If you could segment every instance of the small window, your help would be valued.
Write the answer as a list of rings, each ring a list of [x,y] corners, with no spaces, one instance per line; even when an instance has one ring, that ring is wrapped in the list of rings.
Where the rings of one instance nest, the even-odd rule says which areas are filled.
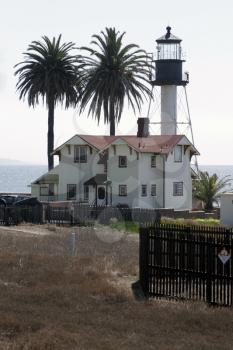
[[[147,195],[147,185],[142,185],[141,188],[141,195],[142,197],[146,197]]]
[[[127,185],[119,185],[119,196],[127,196]]]
[[[85,146],[75,146],[74,151],[74,162],[81,163],[87,163],[87,147]]]
[[[151,196],[156,196],[156,184],[152,184],[151,187]]]
[[[45,186],[40,186],[40,196],[48,196],[49,194],[49,190],[48,186],[44,185]]]
[[[52,183],[50,184],[49,184],[48,188],[49,196],[54,196],[54,184]]]
[[[88,185],[84,185],[84,200],[87,201],[89,200],[89,186]]]
[[[105,187],[102,187],[102,186],[98,188],[98,199],[101,200],[105,199],[105,195],[106,191],[105,192]]]
[[[154,155],[152,156],[151,157],[151,167],[156,167],[156,156]]]
[[[174,182],[173,185],[173,196],[183,196],[183,182]]]
[[[67,200],[75,200],[76,198],[76,184],[68,184],[67,187]]]
[[[175,147],[174,154],[174,161],[177,162],[182,162],[182,145],[179,145]]]
[[[127,167],[127,157],[125,156],[119,156],[119,166],[120,168],[124,168]]]

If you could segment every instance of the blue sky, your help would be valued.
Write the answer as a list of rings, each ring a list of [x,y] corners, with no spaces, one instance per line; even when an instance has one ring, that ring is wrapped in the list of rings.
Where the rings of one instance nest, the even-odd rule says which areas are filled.
[[[233,4],[230,0],[216,1],[185,1],[181,0],[173,1],[169,0],[162,2],[146,0],[142,1],[120,0],[79,1],[67,0],[34,1],[24,0],[18,2],[10,0],[2,5],[0,27],[1,31],[0,54],[0,101],[1,111],[0,115],[1,125],[0,150],[0,158],[8,158],[37,163],[46,163],[47,110],[41,105],[34,109],[29,109],[26,102],[19,101],[15,88],[16,79],[13,75],[13,66],[24,58],[22,54],[32,40],[39,40],[42,35],[55,36],[61,33],[64,41],[73,41],[79,46],[88,45],[92,34],[98,33],[107,26],[114,26],[120,31],[126,31],[125,43],[135,42],[150,53],[156,50],[155,39],[164,34],[167,24],[171,25],[173,33],[183,39],[183,49],[186,54],[186,61],[185,68],[190,72],[190,83],[187,89],[188,94],[196,146],[201,154],[199,160],[200,164],[233,164],[233,156],[231,152],[233,148],[233,110],[232,106],[233,96],[233,43],[232,26]],[[108,133],[108,128],[102,124],[98,127],[95,121],[86,118],[85,114],[80,117],[75,110],[71,109],[67,111],[57,108],[55,116],[55,147],[76,133]],[[126,109],[122,117],[122,121],[119,125],[118,133],[131,133],[136,131],[136,120],[139,115],[134,116],[132,111]],[[145,115],[148,106],[146,102],[141,117]],[[151,115],[151,119],[157,119],[156,115]]]

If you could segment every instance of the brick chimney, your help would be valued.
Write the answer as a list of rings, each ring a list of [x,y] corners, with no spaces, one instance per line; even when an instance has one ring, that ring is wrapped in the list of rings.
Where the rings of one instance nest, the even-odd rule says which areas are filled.
[[[137,138],[138,137],[148,137],[149,135],[149,118],[138,118],[137,122],[138,126]]]

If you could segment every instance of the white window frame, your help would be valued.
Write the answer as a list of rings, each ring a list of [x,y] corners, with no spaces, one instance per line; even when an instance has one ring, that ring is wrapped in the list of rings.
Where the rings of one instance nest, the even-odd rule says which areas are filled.
[[[77,185],[75,184],[67,184],[67,200],[76,200],[77,192]],[[75,190],[74,192],[75,192],[74,196],[71,197],[70,195],[70,191],[69,189],[72,185]]]
[[[121,184],[120,186],[119,184],[119,196],[124,197],[128,196],[127,195],[127,185],[125,185]]]
[[[84,199],[85,201],[89,201],[89,186],[88,185],[84,185]]]
[[[183,196],[183,189],[184,185],[182,181],[178,182],[173,182],[173,196]]]
[[[119,156],[119,168],[127,168],[127,156]]]
[[[153,196],[153,197],[157,195],[157,188],[156,184],[152,184],[151,187],[151,196]]]
[[[147,197],[147,185],[146,184],[142,184],[141,187],[141,197]]]
[[[40,186],[40,196],[49,196],[49,186],[47,185],[44,185]]]
[[[83,145],[82,146],[78,145],[75,145],[74,148],[74,162],[77,163],[87,163],[87,146]]]
[[[174,162],[178,163],[182,162],[183,158],[183,146],[181,145],[177,145],[174,149]]]

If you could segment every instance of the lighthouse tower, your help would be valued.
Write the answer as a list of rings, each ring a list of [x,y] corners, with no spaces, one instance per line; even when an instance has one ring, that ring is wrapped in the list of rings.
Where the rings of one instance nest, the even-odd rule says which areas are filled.
[[[177,86],[186,86],[189,81],[188,73],[183,74],[183,64],[181,42],[182,40],[172,34],[170,25],[166,29],[167,31],[165,35],[156,40],[157,44],[157,56],[155,60],[156,67],[155,76],[151,82],[153,86],[161,86],[161,135],[173,135],[177,134]]]

